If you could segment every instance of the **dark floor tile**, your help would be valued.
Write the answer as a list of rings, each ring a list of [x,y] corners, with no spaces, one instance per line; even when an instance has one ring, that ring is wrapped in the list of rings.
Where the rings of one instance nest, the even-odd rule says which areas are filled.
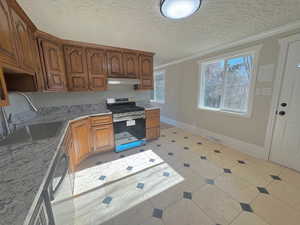
[[[182,164],[185,166],[183,167],[190,167],[190,164],[186,163]]]
[[[157,144],[157,147],[161,147],[161,144]]]
[[[121,155],[118,157],[123,158],[125,157],[125,155]]]
[[[162,134],[161,137],[166,137],[166,135]]]
[[[266,188],[262,187],[257,187],[258,191],[261,193],[265,194],[269,194],[268,190]]]
[[[272,179],[273,178],[275,180],[281,180],[281,179],[279,176],[275,175],[270,175]]]
[[[246,164],[244,161],[240,160],[238,160],[238,163],[242,164]]]
[[[189,150],[189,147],[184,147],[184,150]]]
[[[184,136],[184,139],[188,139],[187,135],[185,138]]]
[[[165,172],[164,171],[163,176],[168,177],[170,176],[170,173],[169,172]]]
[[[215,153],[221,153],[221,151],[219,150],[214,150]]]
[[[155,159],[150,159],[149,162],[155,162]]]
[[[207,157],[205,156],[201,156],[199,157],[203,160],[207,160]]]
[[[171,152],[168,153],[169,156],[173,156],[175,154]]]
[[[143,149],[138,150],[141,152],[142,152],[146,151]]]
[[[224,168],[224,173],[232,173],[230,169]]]
[[[187,199],[192,200],[192,193],[190,192],[183,192],[183,198]]]
[[[161,219],[163,215],[163,210],[162,209],[154,208],[153,211],[152,215],[153,217]]]
[[[202,145],[202,142],[199,142],[196,144],[201,145]]]
[[[95,165],[99,165],[103,163],[102,161],[99,161],[95,163]]]
[[[205,181],[207,184],[214,185],[215,183],[216,182],[212,179],[205,179]]]
[[[99,177],[99,180],[105,180],[106,178],[107,177],[103,175]]]
[[[105,198],[102,202],[103,204],[107,204],[107,205],[111,203],[112,199],[113,198],[109,196]]]
[[[177,134],[176,130],[174,133],[173,131],[173,134]]]
[[[174,143],[177,141],[173,140],[170,142]]]
[[[244,203],[240,203],[240,205],[243,211],[249,212],[253,212],[253,210],[250,204]]]
[[[136,187],[136,188],[141,189],[145,188],[144,187],[144,183],[138,183]]]
[[[132,166],[128,166],[127,169],[129,171],[130,171],[134,168]]]

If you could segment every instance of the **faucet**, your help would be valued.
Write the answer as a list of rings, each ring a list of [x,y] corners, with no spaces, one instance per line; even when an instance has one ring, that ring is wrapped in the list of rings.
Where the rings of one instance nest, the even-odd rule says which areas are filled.
[[[38,110],[34,105],[32,102],[32,101],[29,96],[28,97],[25,93],[21,92],[15,92],[18,94],[23,96],[26,100],[33,110],[33,111],[37,112]]]

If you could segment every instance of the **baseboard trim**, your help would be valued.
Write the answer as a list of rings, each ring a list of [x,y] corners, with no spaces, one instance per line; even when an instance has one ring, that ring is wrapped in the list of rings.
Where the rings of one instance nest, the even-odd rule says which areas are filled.
[[[161,116],[161,121],[168,124],[184,129],[194,134],[208,138],[212,140],[221,144],[223,144],[229,147],[231,147],[239,151],[260,159],[264,159],[267,160],[268,158],[268,152],[265,151],[265,148],[254,144],[249,143],[230,137],[224,135],[209,131],[209,130],[197,127],[189,124],[174,120],[170,118],[163,116]]]

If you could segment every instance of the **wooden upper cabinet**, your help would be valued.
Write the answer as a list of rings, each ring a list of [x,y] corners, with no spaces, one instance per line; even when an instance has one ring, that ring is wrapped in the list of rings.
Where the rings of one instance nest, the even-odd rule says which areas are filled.
[[[0,66],[0,107],[3,106],[7,106],[8,104],[8,96],[5,80],[2,68]]]
[[[139,62],[138,58],[138,54],[134,53],[126,52],[123,54],[124,72],[124,76],[130,78],[137,78],[138,76],[138,66]]]
[[[87,70],[86,56],[84,47],[72,46],[64,46],[64,51],[66,66],[68,85],[69,90],[74,91],[83,91],[88,90],[89,86]]]
[[[40,44],[40,53],[44,67],[44,72],[45,90],[53,91],[57,91],[66,90],[66,81],[65,68],[62,49],[61,45],[50,41],[44,40],[39,40]]]
[[[89,89],[94,91],[99,90],[99,91],[108,89],[107,88],[107,75],[108,71],[107,64],[107,58],[105,50],[99,49],[87,49],[87,59],[88,71],[89,85]]]
[[[77,157],[78,162],[83,159],[87,157],[89,155],[91,147],[90,142],[90,122],[89,118],[85,119],[82,119],[71,123],[72,137],[73,137],[74,149],[76,151]]]
[[[15,35],[17,47],[17,53],[18,57],[19,65],[22,69],[28,70],[30,72],[35,72],[35,64],[36,66],[34,59],[34,51],[32,39],[33,39],[33,32],[22,19],[14,10],[11,10],[14,28],[15,30]]]
[[[121,78],[124,77],[123,67],[123,63],[122,52],[120,51],[114,51],[110,50],[107,52],[108,62],[108,76],[111,77],[117,77]]]
[[[0,0],[0,32],[1,30],[0,39],[0,61],[2,62],[11,64],[16,65],[17,63],[17,59],[15,45],[14,34],[11,21],[11,17],[10,10],[7,4],[6,0]]]
[[[139,65],[140,67],[140,75],[139,73],[140,79],[140,83],[139,88],[142,89],[153,89],[153,56],[144,55],[140,55],[139,59],[140,63]]]

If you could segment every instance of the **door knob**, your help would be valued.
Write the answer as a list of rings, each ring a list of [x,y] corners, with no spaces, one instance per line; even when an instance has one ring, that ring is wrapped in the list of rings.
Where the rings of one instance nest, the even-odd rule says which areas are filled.
[[[281,111],[278,113],[280,116],[283,116],[287,113],[285,111]]]

